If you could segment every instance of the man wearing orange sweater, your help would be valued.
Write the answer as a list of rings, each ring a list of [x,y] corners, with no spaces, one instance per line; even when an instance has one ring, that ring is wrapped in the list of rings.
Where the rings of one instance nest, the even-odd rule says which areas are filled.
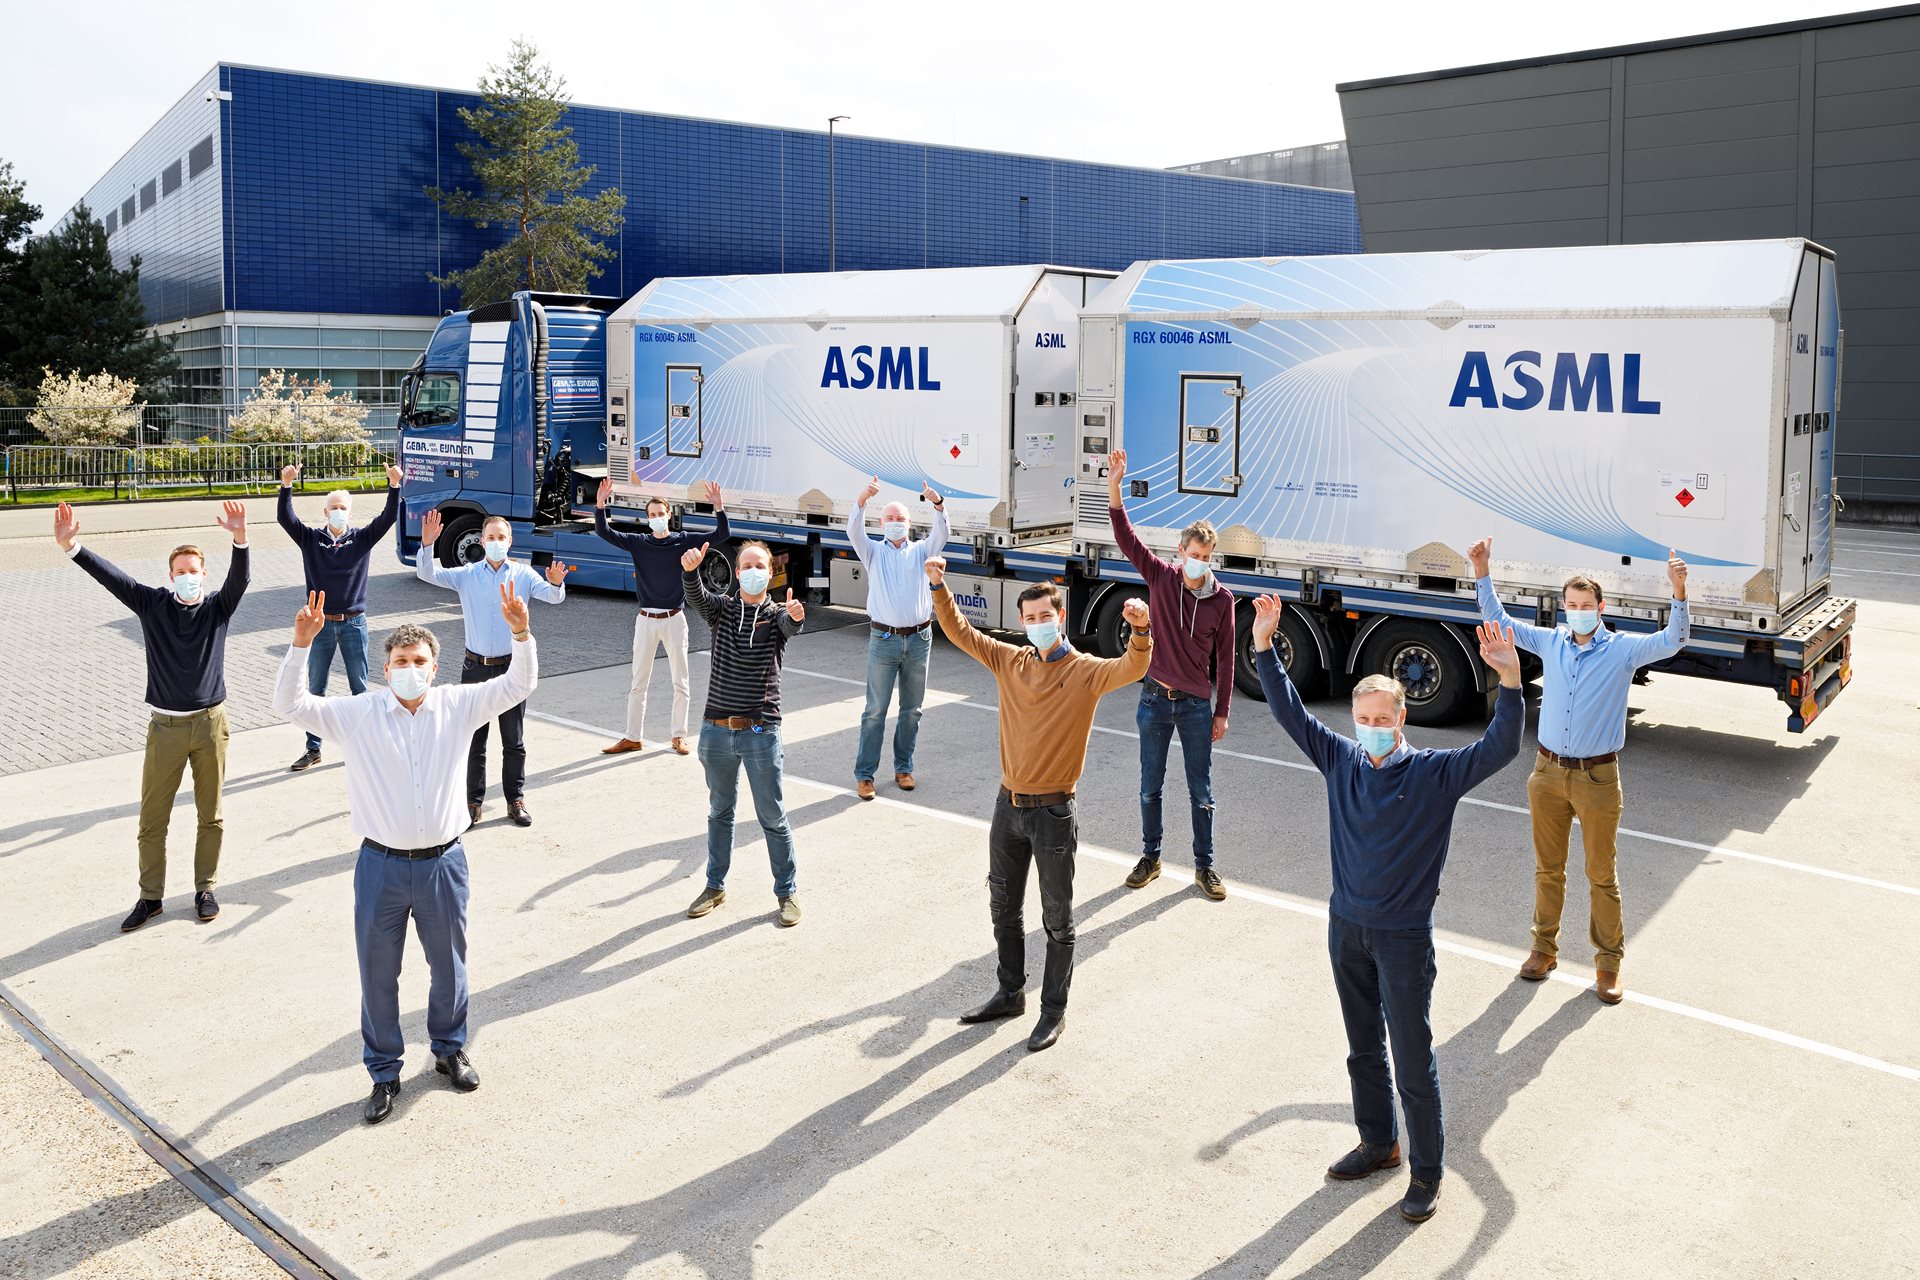
[[[990,911],[998,952],[998,991],[986,1004],[962,1017],[964,1023],[985,1022],[1024,1014],[1026,973],[1023,904],[1030,867],[1036,867],[1047,944],[1040,1017],[1027,1043],[1031,1052],[1053,1046],[1063,1029],[1073,961],[1072,887],[1077,838],[1074,791],[1084,766],[1096,704],[1101,696],[1141,680],[1152,656],[1146,602],[1131,600],[1124,609],[1133,634],[1126,654],[1107,661],[1076,652],[1062,634],[1064,596],[1053,583],[1038,583],[1023,590],[1016,601],[1031,648],[985,637],[961,616],[944,584],[945,558],[931,557],[926,563],[936,618],[948,639],[991,671],[997,681],[1002,779],[989,836]]]

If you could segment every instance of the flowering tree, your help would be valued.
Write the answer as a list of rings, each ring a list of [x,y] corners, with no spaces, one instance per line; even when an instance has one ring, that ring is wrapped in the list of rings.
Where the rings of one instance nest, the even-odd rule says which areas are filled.
[[[265,372],[229,424],[227,433],[233,441],[249,443],[327,442],[359,442],[368,439],[364,423],[370,409],[349,394],[333,397],[329,380],[304,380],[275,368]]]
[[[144,404],[135,403],[138,381],[102,372],[86,376],[76,373],[58,374],[44,367],[36,407],[29,415],[29,422],[55,445],[80,446],[125,444],[137,435]]]

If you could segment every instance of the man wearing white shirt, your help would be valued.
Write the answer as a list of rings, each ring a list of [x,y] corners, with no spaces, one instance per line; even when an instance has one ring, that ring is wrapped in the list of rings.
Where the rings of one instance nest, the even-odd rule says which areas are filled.
[[[474,729],[527,698],[537,683],[537,656],[529,628],[528,607],[509,580],[498,587],[499,611],[511,640],[510,662],[502,678],[476,683],[434,686],[439,645],[431,630],[405,623],[386,638],[385,689],[342,698],[313,695],[306,687],[308,647],[325,624],[325,596],[314,592],[295,620],[293,642],[281,665],[274,693],[274,711],[293,724],[341,745],[345,759],[351,829],[362,839],[354,880],[355,931],[362,990],[363,1060],[374,1082],[363,1116],[369,1124],[385,1119],[398,1092],[404,1043],[399,1020],[398,985],[408,919],[412,917],[431,970],[427,1024],[437,1068],[461,1092],[477,1088],[480,1081],[464,1050],[467,1034],[466,919],[469,868],[459,837],[469,824],[462,805],[462,774]]]
[[[866,691],[855,769],[856,789],[861,800],[872,800],[887,716],[896,681],[899,687],[899,714],[893,742],[894,781],[903,790],[914,790],[914,753],[921,718],[931,647],[933,606],[925,570],[927,558],[943,551],[950,533],[942,496],[923,483],[923,497],[933,505],[934,515],[928,538],[912,542],[908,509],[900,502],[887,503],[881,514],[881,538],[866,533],[866,508],[881,486],[876,475],[857,498],[848,520],[848,538],[866,573],[870,623]]]

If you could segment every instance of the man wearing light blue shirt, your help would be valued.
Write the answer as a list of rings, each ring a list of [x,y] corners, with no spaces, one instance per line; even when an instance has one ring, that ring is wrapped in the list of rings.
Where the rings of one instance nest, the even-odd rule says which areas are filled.
[[[929,665],[933,608],[925,567],[928,556],[940,554],[948,541],[949,528],[942,497],[923,483],[923,495],[935,511],[927,539],[911,541],[908,509],[898,501],[887,504],[881,514],[882,537],[876,538],[865,532],[866,508],[881,486],[876,475],[857,498],[848,520],[848,538],[866,574],[870,623],[866,691],[855,769],[856,791],[861,800],[872,800],[887,716],[896,681],[899,687],[899,715],[893,742],[895,783],[906,792],[915,789],[914,758]]]
[[[491,517],[481,526],[485,559],[452,569],[438,565],[433,552],[442,528],[441,514],[436,510],[424,517],[415,569],[420,580],[455,591],[460,598],[465,630],[465,652],[460,683],[466,685],[497,679],[507,673],[513,650],[513,636],[498,607],[503,584],[512,583],[521,601],[538,598],[555,605],[564,601],[567,566],[557,561],[549,565],[544,578],[528,564],[510,560],[511,526],[503,517]],[[503,762],[502,787],[511,820],[518,826],[529,827],[533,821],[524,800],[525,757],[524,701],[516,703],[499,715]],[[485,789],[487,725],[483,720],[472,736],[468,757],[467,804],[470,822],[479,822]]]
[[[1624,806],[1618,759],[1624,745],[1628,693],[1638,668],[1677,655],[1688,643],[1687,564],[1671,550],[1667,568],[1673,599],[1666,628],[1651,634],[1618,633],[1602,624],[1605,601],[1600,584],[1584,576],[1572,577],[1562,588],[1567,625],[1548,628],[1513,621],[1498,600],[1489,575],[1491,538],[1483,538],[1468,548],[1482,618],[1513,631],[1516,643],[1540,657],[1543,668],[1537,758],[1527,786],[1536,858],[1536,898],[1530,954],[1518,973],[1523,980],[1542,981],[1557,965],[1557,941],[1565,893],[1565,872],[1572,819],[1580,820],[1590,891],[1590,935],[1595,954],[1596,994],[1607,1005],[1620,1003],[1624,929],[1616,866],[1616,837]]]

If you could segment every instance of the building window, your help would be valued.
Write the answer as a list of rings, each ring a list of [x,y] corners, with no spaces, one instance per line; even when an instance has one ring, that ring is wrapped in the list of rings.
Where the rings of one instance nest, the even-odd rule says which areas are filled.
[[[163,195],[170,195],[177,191],[182,184],[182,166],[180,161],[176,160],[164,169],[161,176],[161,187]]]
[[[209,135],[191,148],[188,158],[189,177],[197,177],[213,165],[213,138]]]
[[[106,215],[104,222],[105,233],[110,237],[117,231],[119,223],[119,215],[117,210],[111,210]]]
[[[135,220],[136,214],[135,199],[131,196],[122,202],[120,212],[122,224],[129,225]]]
[[[141,189],[139,194],[140,208],[143,212],[152,208],[158,199],[157,184],[156,180],[149,180]]]

